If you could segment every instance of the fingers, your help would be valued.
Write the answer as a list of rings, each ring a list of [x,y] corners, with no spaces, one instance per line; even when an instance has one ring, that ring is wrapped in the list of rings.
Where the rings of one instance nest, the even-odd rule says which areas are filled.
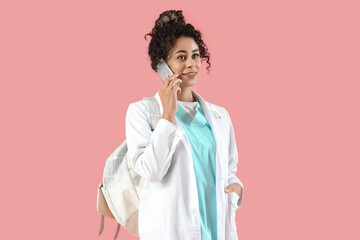
[[[168,90],[172,91],[176,91],[180,88],[178,86],[181,84],[182,80],[178,78],[177,79],[178,75],[179,74],[175,74],[170,76],[168,75],[166,75],[166,80],[164,84],[166,89],[167,87],[168,89]]]
[[[166,74],[165,81],[164,83],[166,87],[168,87],[170,82],[172,82],[170,81],[178,77],[178,74],[176,74],[170,75]]]
[[[242,192],[242,191],[241,187],[239,183],[234,183],[229,185],[223,190],[227,193],[234,192],[238,194],[240,196]]]
[[[177,85],[175,85],[174,89],[173,87],[174,92],[178,92],[176,93],[181,94],[181,88]]]
[[[231,184],[230,186],[229,184],[229,186],[225,188],[225,192],[228,193],[232,192],[234,189]]]
[[[173,80],[177,79],[178,75],[179,74],[168,75],[167,73],[166,77],[166,81],[165,79],[166,86],[169,86],[170,82]]]
[[[174,79],[176,80],[171,80],[171,81],[169,85],[170,90],[176,90],[173,88],[178,87],[179,87],[179,86],[182,81],[181,79]]]
[[[228,193],[229,193],[236,190],[236,184],[238,183],[234,183],[229,185],[225,188],[225,192]]]

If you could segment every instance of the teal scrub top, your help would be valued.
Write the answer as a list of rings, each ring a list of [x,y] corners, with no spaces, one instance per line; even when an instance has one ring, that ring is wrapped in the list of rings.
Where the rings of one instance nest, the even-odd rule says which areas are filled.
[[[176,117],[181,124],[190,142],[194,165],[198,194],[201,225],[201,240],[217,240],[217,215],[216,192],[216,142],[210,125],[205,117],[204,113],[199,101],[196,99],[198,103],[197,103],[195,111],[196,111],[194,118],[191,117],[182,106],[178,102],[178,109],[176,115]]]

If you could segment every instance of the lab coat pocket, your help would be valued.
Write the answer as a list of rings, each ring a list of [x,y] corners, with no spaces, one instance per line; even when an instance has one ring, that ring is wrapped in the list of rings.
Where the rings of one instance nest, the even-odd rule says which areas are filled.
[[[149,190],[143,191],[142,196],[140,201],[139,218],[139,233],[142,234],[158,231],[165,230],[165,189],[153,189]]]
[[[235,216],[236,218],[237,203],[239,199],[239,195],[235,192],[233,191],[229,193],[228,192],[229,216],[230,220],[229,218],[230,227],[232,232],[236,232],[237,230],[236,225],[236,221]]]

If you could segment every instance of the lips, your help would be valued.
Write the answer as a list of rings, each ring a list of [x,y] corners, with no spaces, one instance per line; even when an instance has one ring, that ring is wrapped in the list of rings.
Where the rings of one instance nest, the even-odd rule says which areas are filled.
[[[190,74],[195,75],[197,73],[195,72],[190,72],[182,74],[185,75],[189,75]]]

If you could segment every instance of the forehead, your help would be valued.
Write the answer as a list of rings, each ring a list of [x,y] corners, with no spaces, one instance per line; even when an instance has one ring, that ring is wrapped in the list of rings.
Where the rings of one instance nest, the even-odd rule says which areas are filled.
[[[198,46],[195,41],[192,37],[184,37],[182,36],[177,39],[174,45],[173,50],[172,52],[175,53],[179,50],[184,50],[190,53],[195,49],[198,49]]]

